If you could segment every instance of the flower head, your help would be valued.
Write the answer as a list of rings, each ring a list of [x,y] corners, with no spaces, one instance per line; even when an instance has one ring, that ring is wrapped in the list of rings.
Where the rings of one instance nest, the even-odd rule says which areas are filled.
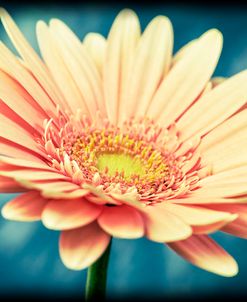
[[[23,192],[3,207],[2,213],[5,218],[23,221],[41,220],[47,228],[61,231],[59,248],[61,257],[66,266],[72,269],[84,269],[99,258],[108,245],[111,236],[130,239],[145,236],[151,240],[166,244],[190,262],[209,271],[226,276],[237,274],[237,264],[229,254],[207,236],[218,229],[247,239],[246,171],[247,159],[246,151],[247,113],[245,108],[247,93],[247,71],[242,72],[224,81],[211,79],[222,48],[222,36],[218,30],[212,29],[185,46],[173,56],[173,31],[169,19],[160,15],[152,20],[142,34],[137,16],[131,10],[124,10],[117,16],[107,38],[95,33],[89,33],[81,42],[63,22],[54,19],[47,25],[40,20],[37,25],[37,36],[43,60],[38,57],[6,11],[1,10],[2,23],[21,57],[15,56],[4,44],[0,43],[0,144],[1,148],[0,165],[0,192]]]

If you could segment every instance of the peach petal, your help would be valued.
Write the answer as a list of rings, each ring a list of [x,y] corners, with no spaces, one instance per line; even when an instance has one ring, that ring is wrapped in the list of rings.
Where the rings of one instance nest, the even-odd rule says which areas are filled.
[[[106,232],[115,237],[122,238],[129,238],[129,239],[142,237],[144,234],[144,223],[142,218],[138,211],[130,207],[126,206],[115,206],[111,207],[105,206],[102,214],[98,217],[98,222],[101,228]]]
[[[213,72],[218,61],[222,46],[222,36],[220,32],[215,29],[212,29],[201,36],[195,46],[191,48],[189,52],[178,61],[160,85],[159,88],[154,96],[149,108],[146,114],[159,122],[162,126],[167,127],[176,120],[199,95],[203,90]]]
[[[181,140],[185,140],[195,135],[203,136],[204,135],[228,118],[233,114],[242,106],[246,103],[247,88],[245,84],[247,80],[247,71],[242,71],[236,75],[226,80],[221,84],[217,86],[208,93],[201,97],[182,117],[177,124],[178,129],[181,129]]]
[[[96,110],[100,110],[100,112],[105,116],[105,107],[102,102],[103,96],[102,84],[101,80],[100,75],[93,61],[85,49],[83,44],[81,42],[71,30],[61,21],[57,19],[52,19],[50,22],[50,31],[55,42],[59,53],[64,63],[66,68],[70,73],[71,77],[75,84],[78,88],[79,92],[83,99],[83,102],[91,115],[91,117],[95,115]]]
[[[2,154],[8,156],[23,159],[27,159],[31,161],[42,163],[44,163],[42,159],[36,154],[34,153],[29,149],[21,145],[15,143],[11,141],[7,140],[3,138],[0,138],[0,150],[2,150]]]
[[[131,10],[125,9],[119,13],[112,26],[107,41],[107,45],[105,57],[103,77],[105,98],[107,100],[106,107],[109,120],[114,124],[117,124],[118,116],[120,119],[124,115],[126,107],[125,99],[122,99],[124,94],[130,83],[129,78],[129,74],[132,67],[136,45],[140,37],[140,26],[139,21],[135,13]]]
[[[203,164],[208,164],[212,165],[214,173],[216,173],[235,168],[247,164],[247,145],[245,140],[247,127],[246,123],[247,117],[247,111],[246,109],[241,112],[237,114],[230,118],[207,134],[202,140],[201,147],[202,156],[202,160]]]
[[[18,168],[20,169],[22,166],[22,168],[37,169],[48,171],[57,171],[53,168],[52,168],[49,166],[43,161],[44,162],[39,162],[33,161],[26,159],[14,158],[10,158],[5,156],[1,156],[0,154],[0,161],[1,167],[3,163],[4,164],[11,170],[13,169],[14,170]]]
[[[23,66],[15,55],[0,41],[0,68],[8,74],[18,82],[42,108],[49,113],[52,117],[56,117],[56,109],[55,105],[40,86],[36,79],[32,76],[28,70]]]
[[[62,192],[71,192],[80,188],[79,186],[70,182],[66,181],[52,180],[54,181],[49,182],[45,181],[41,182],[34,182],[26,180],[20,178],[16,178],[16,181],[21,184],[24,188],[39,190],[43,196],[46,194],[46,197]]]
[[[78,188],[72,191],[68,191],[64,192],[60,191],[43,191],[42,190],[41,195],[46,198],[51,198],[56,200],[57,199],[69,199],[69,200],[78,198],[86,196],[90,193],[89,192],[88,190]]]
[[[72,113],[76,114],[78,108],[81,108],[83,112],[87,112],[81,94],[76,86],[71,74],[66,68],[65,63],[62,58],[54,39],[47,25],[42,21],[37,21],[37,37],[40,50],[46,64],[55,81],[65,98],[67,102],[66,103]]]
[[[171,248],[177,253],[188,261],[197,266],[213,273],[227,277],[235,276],[238,272],[238,267],[236,261],[221,247],[215,243],[212,239],[205,235],[194,235],[185,240],[171,243],[167,245]]]
[[[102,76],[103,72],[103,65],[105,58],[107,43],[105,38],[101,35],[97,33],[90,33],[85,36],[83,40],[83,44],[85,47],[87,51],[95,63],[96,66],[101,76]]]
[[[68,200],[53,200],[47,203],[42,213],[42,221],[45,226],[50,229],[57,230],[66,230],[80,227],[88,224],[95,220],[100,214],[103,208],[92,203],[91,203],[84,199],[78,199]]]
[[[2,138],[24,146],[34,152],[41,155],[41,156],[44,155],[44,152],[40,150],[37,143],[36,143],[32,134],[32,133],[25,130],[19,126],[19,125],[3,115],[1,115],[0,118],[0,129],[4,129],[4,131],[1,131],[0,135],[0,139]]]
[[[138,44],[135,54],[133,67],[132,67],[128,85],[126,99],[123,110],[128,112],[126,117],[135,116],[133,115],[143,116],[145,115],[153,96],[155,93],[160,83],[166,75],[170,67],[173,45],[173,31],[171,22],[166,16],[158,16],[150,22],[142,35]]]
[[[200,38],[196,38],[198,39],[191,40],[191,41],[187,43],[178,50],[174,55],[172,59],[172,66],[176,65],[180,60],[186,57],[189,53],[193,51],[193,48],[197,47],[198,41],[200,44]]]
[[[206,225],[200,225],[192,226],[193,234],[209,234],[219,230],[224,230],[224,227],[231,223],[231,222],[236,220],[238,216],[237,214],[233,214],[224,220]]]
[[[146,236],[151,240],[158,242],[168,242],[185,239],[190,236],[192,232],[191,227],[182,220],[177,216],[173,214],[166,209],[161,208],[157,206],[147,206],[142,212],[143,217],[146,229]]]
[[[21,32],[13,20],[7,12],[2,8],[0,12],[2,22],[8,35],[16,48],[21,55],[24,61],[27,66],[32,72],[41,85],[45,90],[52,100],[56,100],[56,103],[63,104],[64,102],[63,98],[60,92],[56,86],[49,73],[45,65],[37,54],[30,45]]]
[[[22,124],[27,123],[33,127],[33,132],[36,132],[35,128],[37,125],[42,126],[44,120],[47,116],[43,110],[38,106],[35,101],[21,85],[7,74],[0,70],[0,97],[8,107],[12,109],[14,114],[20,116],[19,120],[22,120]],[[0,112],[4,114],[3,109],[1,105]],[[25,110],[25,106],[29,106],[29,111]]]
[[[247,198],[245,197],[242,198],[238,197],[238,199],[234,198],[235,197],[229,198],[219,197],[213,196],[215,197],[210,197],[202,195],[197,195],[199,196],[195,196],[189,197],[176,199],[172,199],[169,201],[176,204],[187,205],[196,205],[201,206],[201,205],[209,207],[207,206],[211,205],[216,204],[222,205],[220,204],[234,204],[237,202],[241,203],[245,203],[247,202]]]
[[[193,206],[186,206],[177,204],[167,203],[164,202],[164,206],[161,202],[161,207],[165,208],[169,211],[175,215],[179,216],[184,222],[190,225],[197,226],[202,226],[219,222],[224,221],[230,218],[232,214],[222,211],[221,212],[220,206],[217,211],[215,210],[209,209],[205,207]]]
[[[60,255],[63,262],[67,267],[74,270],[78,270],[85,269],[96,261],[103,253],[107,247],[110,241],[110,236],[105,233],[98,225],[98,224],[94,222],[84,227],[72,230],[63,231],[60,238],[59,247]]]
[[[4,206],[2,209],[2,214],[4,218],[12,220],[21,221],[33,221],[40,220],[42,211],[45,206],[47,202],[47,200],[42,197],[39,193],[40,192],[32,191],[31,192],[25,193],[17,197],[6,204]]]
[[[31,169],[24,169],[26,170],[19,169],[21,170],[6,171],[8,172],[2,171],[0,171],[0,175],[13,178],[14,179],[20,179],[34,181],[44,181],[51,180],[49,181],[64,180],[70,180],[70,178],[60,173],[55,172],[43,171]]]
[[[229,212],[233,214],[237,214],[237,219],[236,219],[225,226],[222,230],[223,231],[232,235],[247,239],[247,204],[241,204],[238,203],[234,204],[229,204],[213,205],[209,205],[211,209],[216,210],[220,208],[221,211],[225,211]],[[238,201],[237,199],[236,202]]]
[[[0,176],[0,193],[18,193],[26,191],[26,189],[21,187],[16,181],[11,178],[5,177]]]

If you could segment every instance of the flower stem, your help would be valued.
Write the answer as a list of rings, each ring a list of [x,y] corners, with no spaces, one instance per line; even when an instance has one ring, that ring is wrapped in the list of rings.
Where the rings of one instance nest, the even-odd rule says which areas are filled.
[[[111,240],[107,248],[100,258],[93,264],[88,268],[86,284],[85,299],[88,302],[105,300],[106,287],[107,279],[107,270],[110,252],[111,246]]]

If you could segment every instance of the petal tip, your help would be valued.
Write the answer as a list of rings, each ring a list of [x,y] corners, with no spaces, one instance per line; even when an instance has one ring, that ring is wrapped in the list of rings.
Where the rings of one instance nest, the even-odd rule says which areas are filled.
[[[239,271],[238,265],[234,258],[232,258],[228,260],[228,265],[224,265],[224,266],[218,269],[217,270],[217,266],[215,269],[215,273],[220,275],[224,277],[233,277],[237,275]]]

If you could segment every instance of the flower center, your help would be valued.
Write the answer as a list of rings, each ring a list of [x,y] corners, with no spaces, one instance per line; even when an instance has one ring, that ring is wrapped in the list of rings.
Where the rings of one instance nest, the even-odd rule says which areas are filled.
[[[130,180],[131,177],[136,176],[144,176],[145,174],[145,170],[143,164],[139,158],[134,158],[127,154],[121,153],[103,153],[98,156],[97,161],[97,167],[100,173],[105,172],[110,176],[115,176],[116,174],[120,174],[126,180]]]
[[[132,134],[122,134],[119,129],[109,130],[110,131],[100,130],[95,130],[89,133],[84,134],[76,140],[72,146],[70,155],[72,159],[76,160],[80,167],[86,174],[89,179],[91,174],[95,174],[97,172],[102,176],[110,177],[112,182],[116,178],[135,184],[139,182],[149,182],[155,179],[159,179],[165,176],[167,172],[167,168],[161,151],[156,150],[152,145],[144,140],[139,138]]]
[[[118,126],[113,125],[106,119],[102,119],[99,114],[93,121],[78,112],[78,116],[71,116],[67,122],[62,116],[60,121],[61,126],[57,128],[52,121],[47,121],[44,138],[38,143],[43,144],[51,161],[52,166],[71,177],[72,181],[81,186],[90,185],[105,194],[136,194],[140,200],[146,203],[153,203],[189,194],[198,187],[197,183],[201,175],[207,172],[201,164],[200,154],[197,150],[198,145],[185,144],[179,141],[179,135],[174,124],[167,129],[156,125],[154,121],[146,118],[131,119]]]

